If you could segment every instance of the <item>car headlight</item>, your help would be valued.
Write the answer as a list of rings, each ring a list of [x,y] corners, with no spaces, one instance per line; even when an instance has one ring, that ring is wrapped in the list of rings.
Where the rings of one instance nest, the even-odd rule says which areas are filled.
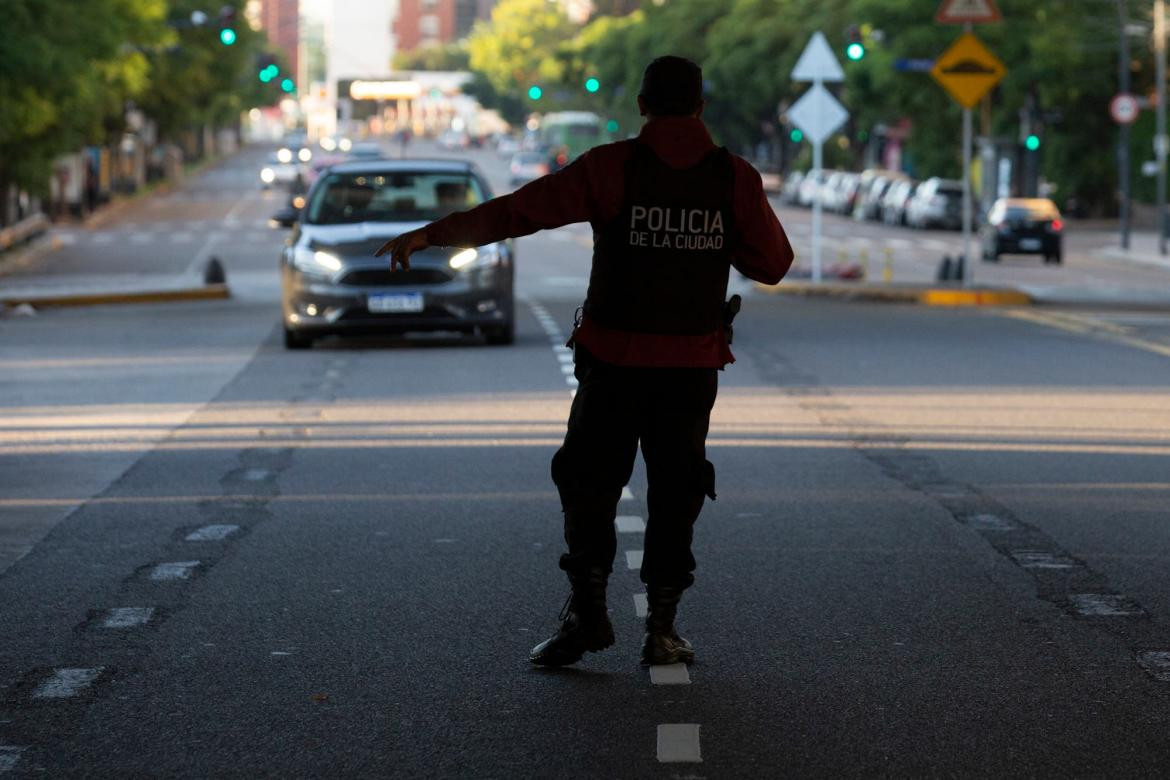
[[[309,162],[312,158],[312,151],[308,148],[301,148],[298,153],[298,159],[302,162]]]
[[[336,150],[338,145],[335,139],[328,136],[320,138],[319,144],[324,151],[331,152]]]
[[[281,148],[277,153],[277,159],[282,163],[287,163],[291,162],[293,158],[293,154],[291,150],[287,148]]]
[[[293,207],[299,209],[303,209],[305,205],[305,199],[302,195],[297,195],[292,199],[292,203]]]
[[[260,173],[260,177],[262,182],[270,184],[275,181],[275,171],[269,167],[264,167]]]
[[[309,274],[330,275],[340,270],[342,266],[341,259],[330,253],[305,247],[298,247],[293,254],[293,264],[297,269]]]
[[[462,249],[451,257],[448,262],[451,268],[458,270],[468,270],[475,268],[491,267],[500,264],[500,252],[496,246]]]
[[[352,146],[352,141],[348,138],[343,138],[338,141],[338,146],[339,150],[343,152],[347,152],[351,150]]]

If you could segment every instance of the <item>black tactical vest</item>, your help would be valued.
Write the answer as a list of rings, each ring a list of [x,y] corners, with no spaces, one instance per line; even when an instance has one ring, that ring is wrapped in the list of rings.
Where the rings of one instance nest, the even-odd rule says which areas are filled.
[[[606,328],[630,332],[694,336],[708,334],[722,327],[722,311],[727,287],[731,256],[734,173],[730,154],[722,147],[711,150],[695,167],[675,170],[660,160],[646,144],[634,141],[634,151],[625,169],[625,192],[621,211],[615,219],[595,232],[592,269],[584,311],[587,317]]]

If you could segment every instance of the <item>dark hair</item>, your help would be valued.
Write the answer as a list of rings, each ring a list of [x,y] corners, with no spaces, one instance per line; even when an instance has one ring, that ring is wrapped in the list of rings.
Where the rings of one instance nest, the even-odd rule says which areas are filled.
[[[701,107],[703,82],[701,69],[696,63],[681,57],[668,55],[654,59],[645,69],[640,91],[647,113],[658,116],[686,116],[694,114]]]

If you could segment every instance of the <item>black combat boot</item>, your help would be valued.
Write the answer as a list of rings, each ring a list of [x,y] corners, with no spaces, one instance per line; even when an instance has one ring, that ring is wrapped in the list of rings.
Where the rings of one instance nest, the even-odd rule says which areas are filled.
[[[691,664],[694,659],[694,651],[690,642],[679,636],[674,625],[678,603],[684,589],[673,587],[647,586],[648,613],[646,621],[646,632],[642,652],[642,663],[648,665],[665,665],[677,663]]]
[[[582,573],[569,575],[572,592],[560,615],[562,623],[556,634],[533,648],[530,654],[530,662],[544,666],[562,666],[576,663],[586,651],[595,652],[608,648],[614,643],[614,631],[608,615],[606,604],[607,572],[601,569],[590,569]]]

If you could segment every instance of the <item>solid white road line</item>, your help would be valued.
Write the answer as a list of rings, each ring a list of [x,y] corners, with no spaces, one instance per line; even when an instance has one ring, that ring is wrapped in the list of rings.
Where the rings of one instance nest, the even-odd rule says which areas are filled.
[[[628,515],[620,515],[615,518],[615,523],[619,533],[642,533],[646,530],[644,522],[640,516]]]
[[[269,469],[251,468],[253,469],[247,469],[242,476],[246,481],[262,481],[268,478],[273,474]]]
[[[169,562],[158,564],[152,571],[149,579],[158,581],[177,580],[185,580],[190,579],[194,569],[200,564],[200,561],[180,561],[176,562]]]
[[[235,221],[235,218],[238,214],[247,204],[252,198],[252,193],[248,193],[241,198],[229,211],[225,216],[223,220],[224,222]]]
[[[94,682],[101,675],[102,667],[95,668],[63,668],[55,669],[52,677],[41,684],[33,693],[33,698],[46,699],[53,699],[70,698],[75,696]]]
[[[14,771],[20,759],[22,753],[27,748],[23,746],[18,746],[0,745],[0,772],[7,772]]]
[[[691,681],[687,665],[682,663],[666,665],[650,665],[650,675],[652,684],[659,685],[690,685]]]
[[[1016,525],[1007,519],[991,514],[978,514],[967,517],[966,524],[978,530],[987,531],[1011,531],[1016,530]]]
[[[632,570],[640,569],[642,565],[643,554],[643,550],[626,551],[627,567]]]
[[[219,541],[238,530],[239,526],[232,524],[213,524],[202,527],[191,533],[186,536],[186,541],[198,542],[209,541]]]
[[[623,487],[621,496],[621,500],[635,500],[635,497],[628,485]]]
[[[1030,551],[1023,550],[1010,552],[1011,556],[1022,568],[1031,569],[1067,569],[1075,567],[1075,562],[1070,558],[1043,551]]]
[[[219,241],[222,235],[219,231],[212,230],[207,233],[207,237],[203,243],[196,251],[186,269],[184,273],[191,274],[201,270],[201,267],[210,255],[212,249],[216,242]]]
[[[101,627],[114,629],[119,628],[128,628],[147,624],[155,612],[155,607],[120,607],[109,609]]]
[[[701,763],[699,732],[700,724],[658,724],[657,729],[657,761],[664,763]]]
[[[638,593],[633,595],[636,616],[640,618],[645,618],[648,613],[648,602],[646,593]]]

